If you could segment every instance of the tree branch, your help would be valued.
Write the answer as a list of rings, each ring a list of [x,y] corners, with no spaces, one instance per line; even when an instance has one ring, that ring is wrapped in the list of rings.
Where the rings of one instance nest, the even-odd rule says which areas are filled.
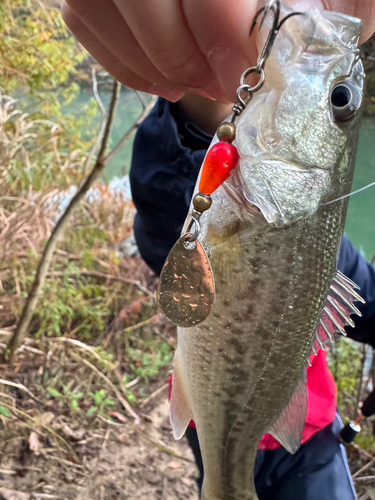
[[[80,188],[70,202],[65,211],[57,223],[46,246],[38,266],[35,278],[31,289],[27,299],[17,328],[9,341],[8,347],[4,353],[5,360],[13,363],[14,354],[18,346],[25,336],[38,302],[41,290],[43,286],[59,239],[62,235],[71,214],[76,207],[84,197],[96,178],[100,175],[107,163],[110,155],[106,156],[107,149],[112,129],[121,88],[121,84],[115,80],[113,88],[111,101],[99,154],[92,170]]]
[[[130,139],[137,130],[143,121],[149,113],[153,107],[157,99],[154,95],[149,103],[144,107],[142,113],[133,126],[120,140],[112,150],[108,156],[107,161],[109,163],[117,156],[124,146]]]

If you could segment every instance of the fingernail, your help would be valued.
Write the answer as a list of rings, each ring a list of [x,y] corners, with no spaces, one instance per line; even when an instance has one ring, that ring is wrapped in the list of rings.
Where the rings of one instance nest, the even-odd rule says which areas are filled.
[[[217,48],[210,53],[208,57],[209,62],[221,85],[227,98],[234,102],[236,99],[236,91],[240,84],[240,78],[244,71],[251,66],[250,62],[246,56],[237,49],[237,50],[230,48]]]

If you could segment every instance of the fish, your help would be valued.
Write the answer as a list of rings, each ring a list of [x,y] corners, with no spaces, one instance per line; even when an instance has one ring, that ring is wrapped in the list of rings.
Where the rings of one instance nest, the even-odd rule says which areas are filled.
[[[358,48],[361,25],[360,20],[338,13],[325,11],[314,6],[284,23],[277,36],[265,67],[265,85],[253,97],[237,121],[235,145],[239,154],[239,163],[228,178],[212,196],[212,207],[202,215],[199,240],[208,255],[215,280],[215,300],[207,319],[189,328],[179,327],[170,406],[170,416],[174,437],[180,440],[191,420],[195,421],[204,465],[203,500],[257,500],[254,483],[254,464],[261,437],[269,432],[292,454],[300,447],[307,411],[306,370],[311,356],[332,341],[335,331],[345,333],[344,326],[353,323],[350,314],[360,314],[353,301],[361,300],[354,283],[336,269],[341,244],[353,176],[360,122],[364,75]],[[258,35],[258,48],[262,48],[265,36],[263,28]],[[293,11],[282,4],[282,12],[286,15]],[[187,232],[188,218],[182,232]]]

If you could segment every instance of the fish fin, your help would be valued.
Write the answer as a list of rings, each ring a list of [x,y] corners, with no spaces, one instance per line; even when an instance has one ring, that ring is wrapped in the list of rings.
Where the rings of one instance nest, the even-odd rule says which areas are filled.
[[[174,438],[178,440],[183,437],[188,426],[193,417],[184,386],[181,379],[179,364],[176,352],[175,358],[172,382],[172,387],[170,403],[170,419],[172,426]]]
[[[269,432],[289,453],[293,454],[300,448],[307,412],[307,404],[308,404],[306,383],[304,379],[299,382],[299,383],[289,403],[277,421],[273,426]]]
[[[346,337],[346,332],[344,328],[347,325],[354,327],[354,322],[349,315],[355,314],[361,316],[361,313],[354,304],[355,301],[366,302],[355,290],[360,288],[342,273],[337,271],[330,288],[326,304],[325,305],[312,346],[312,354],[316,355],[318,350],[322,349],[326,350],[326,348],[334,343],[334,333],[339,332]]]

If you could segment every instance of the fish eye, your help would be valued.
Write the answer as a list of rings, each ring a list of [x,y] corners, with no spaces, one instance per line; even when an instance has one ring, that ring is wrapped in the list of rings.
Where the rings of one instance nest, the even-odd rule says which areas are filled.
[[[361,93],[358,88],[348,81],[341,81],[335,85],[331,90],[330,97],[330,101],[332,109],[333,117],[335,121],[344,122],[353,118],[361,105],[362,97]]]

